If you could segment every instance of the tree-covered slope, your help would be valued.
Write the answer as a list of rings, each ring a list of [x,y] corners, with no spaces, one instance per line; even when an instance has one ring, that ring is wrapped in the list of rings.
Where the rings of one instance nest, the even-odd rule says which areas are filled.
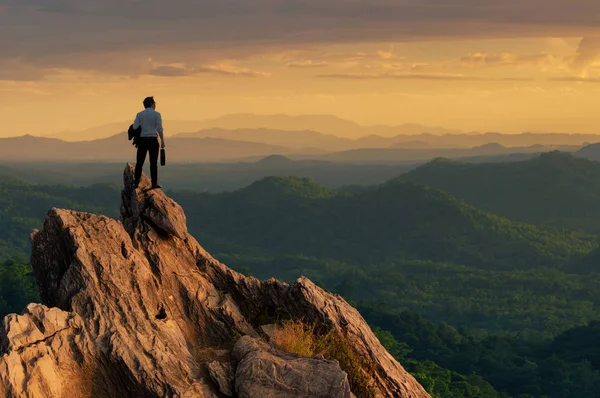
[[[43,220],[49,209],[53,207],[67,208],[105,214],[114,217],[118,216],[118,209],[119,191],[117,186],[97,185],[86,188],[78,188],[63,186],[49,186],[31,185],[9,177],[0,176],[0,260],[16,257],[29,258],[29,236],[33,230],[41,227]]]
[[[490,398],[499,397],[535,398],[540,397],[553,398],[598,397],[600,389],[600,362],[595,343],[600,337],[600,328],[598,322],[566,331],[555,338],[541,341],[527,341],[519,337],[489,337],[479,341],[445,323],[435,324],[413,313],[390,314],[373,307],[359,307],[361,313],[376,330],[380,340],[431,393],[435,397],[460,397],[473,396]],[[447,379],[453,380],[448,384]]]
[[[487,211],[516,220],[539,224],[547,224],[596,232],[600,230],[600,163],[577,157],[567,153],[551,152],[527,161],[518,162],[473,164],[441,159],[437,159],[399,177],[396,181],[420,183],[443,190]]]
[[[521,269],[547,265],[553,267],[576,255],[587,253],[592,247],[592,243],[570,232],[527,225],[485,213],[441,191],[410,183],[391,182],[369,190],[353,194],[330,191],[304,179],[276,177],[264,179],[245,189],[231,193],[211,195],[181,192],[174,195],[186,210],[192,230],[204,244],[216,251],[235,251],[239,246],[279,254],[302,254],[356,263],[407,260],[425,260],[453,262],[469,266],[496,269]]]

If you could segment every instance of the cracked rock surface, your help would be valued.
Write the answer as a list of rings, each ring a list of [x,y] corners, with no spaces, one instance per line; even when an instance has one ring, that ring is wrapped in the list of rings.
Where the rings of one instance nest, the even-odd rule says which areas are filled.
[[[280,352],[259,339],[260,320],[264,314],[283,313],[294,319],[314,322],[344,334],[351,342],[355,351],[375,364],[373,374],[369,375],[382,397],[430,397],[420,385],[386,352],[358,312],[340,297],[323,291],[305,277],[290,285],[274,280],[264,282],[236,273],[210,256],[187,231],[185,215],[181,207],[159,190],[151,190],[148,178],[144,176],[138,190],[133,189],[133,166],[126,165],[121,202],[121,220],[68,210],[53,209],[48,213],[43,229],[32,234],[32,264],[42,303],[29,305],[22,314],[6,316],[0,330],[0,397],[209,397],[242,396],[253,388],[260,388],[269,397],[300,397],[299,392],[317,385],[309,376],[317,365],[323,388],[333,388],[331,397],[347,397],[349,393],[346,376],[335,362],[298,357]],[[257,358],[266,360],[300,378],[292,379],[272,374],[282,385],[277,388],[260,383],[256,372],[270,373]],[[311,385],[285,386],[286,380],[303,380]],[[236,344],[231,356],[236,336],[243,336]]]
[[[346,374],[341,370],[337,361],[302,357],[280,351],[266,343],[248,336],[243,336],[234,348],[233,355],[238,364],[235,376],[235,386],[240,398],[250,398],[254,397],[273,398],[283,396],[322,398],[336,397],[345,398],[353,398]]]

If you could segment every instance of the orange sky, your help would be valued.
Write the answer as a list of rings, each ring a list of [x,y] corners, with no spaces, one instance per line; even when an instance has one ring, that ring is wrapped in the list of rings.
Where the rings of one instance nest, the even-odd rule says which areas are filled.
[[[0,93],[3,128],[0,137],[26,133],[45,134],[67,129],[81,129],[132,118],[145,95],[154,95],[165,120],[197,120],[237,112],[304,114],[332,114],[364,124],[422,123],[455,129],[508,132],[533,131],[599,133],[600,56],[600,33],[595,30],[600,2],[588,0],[508,0],[501,2],[486,0],[373,0],[368,2],[357,0],[248,0],[239,4],[233,0],[116,1],[56,0],[51,7],[43,0],[7,0],[0,5],[0,36],[12,39],[0,41]]]

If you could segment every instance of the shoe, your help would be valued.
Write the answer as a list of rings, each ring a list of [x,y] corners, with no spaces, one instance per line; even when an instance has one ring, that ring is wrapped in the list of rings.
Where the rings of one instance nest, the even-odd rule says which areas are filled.
[[[157,184],[153,184],[152,187],[152,189],[161,189],[162,187],[161,185]]]

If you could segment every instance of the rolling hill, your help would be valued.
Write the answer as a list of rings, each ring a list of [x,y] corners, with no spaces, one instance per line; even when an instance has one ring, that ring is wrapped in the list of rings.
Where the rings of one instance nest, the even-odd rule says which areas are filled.
[[[600,161],[600,144],[596,143],[597,144],[592,144],[585,146],[576,152],[575,155],[581,157],[591,160],[598,161]]]
[[[517,220],[539,224],[544,224],[600,232],[600,164],[565,153],[551,152],[526,161],[507,163],[490,163],[476,164],[437,159],[398,178],[398,181],[420,183],[443,190],[487,211]]]
[[[210,249],[215,252],[241,247],[251,247],[271,252],[302,254],[319,257],[328,257],[355,263],[392,261],[396,259],[446,261],[487,269],[516,269],[555,264],[577,253],[587,253],[592,244],[570,233],[534,227],[487,214],[441,191],[409,183],[392,182],[354,194],[331,191],[308,180],[295,177],[269,177],[236,192],[212,195],[178,193],[174,196],[187,209],[196,233],[206,245],[218,245]]]

